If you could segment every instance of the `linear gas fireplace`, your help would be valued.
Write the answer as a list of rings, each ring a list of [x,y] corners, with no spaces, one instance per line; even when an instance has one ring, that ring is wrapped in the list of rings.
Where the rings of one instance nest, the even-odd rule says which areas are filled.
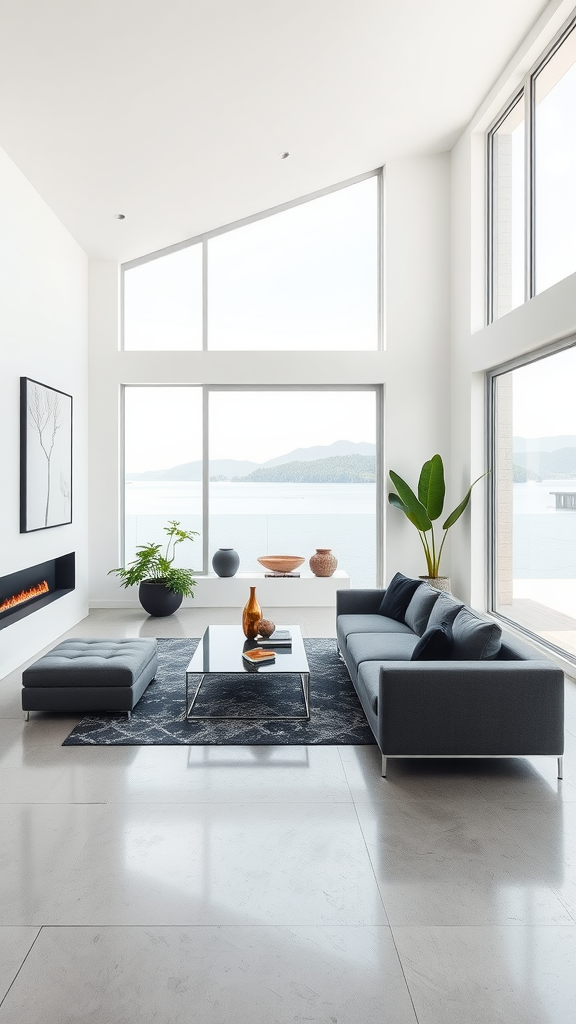
[[[0,629],[75,590],[75,553],[72,552],[0,578]]]

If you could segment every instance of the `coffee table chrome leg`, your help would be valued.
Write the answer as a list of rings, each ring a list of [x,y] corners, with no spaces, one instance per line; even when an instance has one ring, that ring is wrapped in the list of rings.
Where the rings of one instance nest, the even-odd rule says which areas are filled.
[[[187,672],[186,677],[186,709],[185,716],[187,720],[191,718],[191,711],[196,701],[205,676],[204,672],[200,675],[200,679],[195,691],[194,696],[191,703],[189,705],[189,675]]]
[[[310,672],[300,674],[305,707],[305,717],[308,721],[310,718]]]

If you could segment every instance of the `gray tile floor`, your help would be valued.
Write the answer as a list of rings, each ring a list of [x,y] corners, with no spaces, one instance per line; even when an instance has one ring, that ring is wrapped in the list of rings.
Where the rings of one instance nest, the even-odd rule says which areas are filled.
[[[0,1024],[114,1024],[228,1024],[282,1024],[309,1021],[331,1024],[574,1024],[576,1007],[576,685],[567,681],[567,735],[564,782],[556,780],[554,760],[391,761],[387,781],[380,779],[378,750],[371,747],[255,747],[62,748],[61,744],[77,720],[73,715],[33,715],[26,725],[20,712],[20,672],[2,679],[0,693]],[[150,620],[136,609],[95,611],[69,633],[76,636],[198,636],[209,621],[234,621],[232,610],[186,610],[167,620]],[[299,621],[308,636],[332,636],[334,612],[319,609],[269,610],[277,622]]]

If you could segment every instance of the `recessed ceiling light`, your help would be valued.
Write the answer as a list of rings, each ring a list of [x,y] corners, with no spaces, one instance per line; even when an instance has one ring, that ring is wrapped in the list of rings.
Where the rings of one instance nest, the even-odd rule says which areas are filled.
[[[285,151],[278,154],[279,159],[283,160],[287,159],[290,155],[289,151]]]
[[[118,213],[114,215],[114,219],[121,220],[125,219],[125,215],[121,213]]]

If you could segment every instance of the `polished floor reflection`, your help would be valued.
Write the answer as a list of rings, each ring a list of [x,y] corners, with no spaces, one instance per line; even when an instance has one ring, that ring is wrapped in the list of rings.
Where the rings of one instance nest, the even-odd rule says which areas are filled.
[[[81,1020],[130,1024],[225,1024],[283,1024],[305,1020],[331,1024],[573,1024],[576,1011],[576,685],[568,680],[565,779],[558,782],[553,758],[452,761],[390,761],[388,780],[381,780],[376,747],[61,747],[76,717],[37,714],[25,725],[20,710],[20,672],[2,679],[0,709],[0,1024],[71,1024]],[[196,635],[204,629],[203,614],[189,609],[167,622],[149,620],[136,610],[93,612],[72,634],[83,636]],[[328,615],[302,608],[297,615],[305,635],[331,635]]]

